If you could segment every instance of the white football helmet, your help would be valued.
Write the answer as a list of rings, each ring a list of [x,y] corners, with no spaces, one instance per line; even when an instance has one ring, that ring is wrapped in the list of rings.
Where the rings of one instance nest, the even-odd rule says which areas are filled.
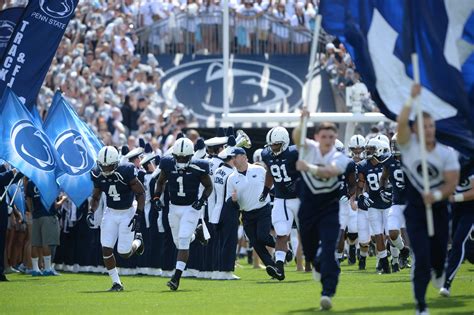
[[[278,155],[285,151],[288,147],[290,142],[289,134],[286,128],[280,126],[272,128],[267,134],[266,137],[267,146],[270,146],[271,151],[274,155]],[[271,148],[272,145],[278,145],[276,144],[281,144],[280,148],[275,151]]]
[[[177,140],[176,141],[173,147],[172,154],[174,157],[176,161],[176,165],[178,169],[183,169],[187,167],[189,165],[194,154],[194,147],[193,142],[189,139],[184,137]]]
[[[119,164],[120,159],[120,155],[118,151],[115,147],[111,146],[105,146],[100,149],[97,159],[97,164],[101,172],[104,176],[108,176],[114,173],[117,168]]]
[[[395,133],[391,140],[391,150],[393,154],[393,155],[398,156],[402,155],[401,154],[400,149],[397,142],[397,134]]]
[[[376,138],[371,138],[367,143],[365,147],[366,159],[370,159],[373,157],[377,158],[383,155],[384,148],[384,144],[379,140]]]
[[[384,150],[384,153],[390,153],[390,142],[389,138],[385,135],[384,134],[380,134],[375,137],[375,138],[379,140],[383,146]]]
[[[349,149],[349,153],[350,157],[354,158],[355,157],[359,159],[363,159],[364,157],[364,153],[366,142],[365,138],[361,135],[357,134],[358,135],[354,135],[350,138],[348,147]]]
[[[260,162],[262,162],[262,153],[263,149],[260,148],[256,150],[253,154],[253,163]]]
[[[338,139],[336,139],[335,142],[335,147],[337,151],[343,152],[345,151],[344,144]]]

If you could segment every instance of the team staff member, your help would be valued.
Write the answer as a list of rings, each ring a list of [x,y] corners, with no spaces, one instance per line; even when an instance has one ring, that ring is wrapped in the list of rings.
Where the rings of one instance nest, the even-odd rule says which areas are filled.
[[[226,200],[230,201],[230,197],[235,208],[242,210],[242,219],[244,230],[250,242],[250,245],[254,248],[264,264],[265,264],[267,273],[273,277],[278,273],[271,255],[265,246],[275,248],[275,241],[270,234],[271,226],[271,209],[269,204],[270,198],[267,194],[265,199],[260,202],[260,197],[265,188],[265,182],[266,172],[264,168],[260,166],[248,163],[246,152],[243,148],[235,147],[232,152],[235,157],[234,162],[236,169],[228,178],[227,185],[227,193]]]
[[[429,170],[429,179],[430,191],[426,195],[423,191],[423,179],[421,170],[420,145],[416,120],[411,129],[409,123],[412,100],[420,95],[421,85],[413,85],[411,92],[411,97],[405,104],[398,118],[398,128],[397,143],[399,144],[402,157],[402,162],[407,181],[407,205],[404,212],[408,234],[414,255],[413,273],[412,279],[417,310],[417,314],[428,314],[425,298],[427,287],[433,273],[433,285],[439,289],[443,287],[449,228],[448,205],[447,199],[454,192],[459,179],[460,164],[454,150],[436,142],[435,134],[436,130],[434,121],[429,114],[423,113],[423,124],[425,132],[426,153]],[[425,208],[428,204],[432,205],[435,236],[428,237]]]
[[[340,182],[338,176],[344,173],[350,160],[343,153],[338,151],[334,146],[337,135],[337,127],[332,123],[322,123],[317,128],[315,140],[305,139],[304,152],[300,152],[299,159],[296,164],[296,168],[301,172],[304,183],[301,194],[301,205],[298,214],[302,244],[305,257],[311,259],[314,270],[315,279],[321,280],[323,290],[321,296],[320,305],[322,310],[329,310],[332,306],[331,297],[335,294],[340,270],[335,256],[336,246],[340,228],[339,217]],[[303,125],[293,131],[293,143],[299,143]],[[301,121],[309,114],[306,110],[302,110]]]

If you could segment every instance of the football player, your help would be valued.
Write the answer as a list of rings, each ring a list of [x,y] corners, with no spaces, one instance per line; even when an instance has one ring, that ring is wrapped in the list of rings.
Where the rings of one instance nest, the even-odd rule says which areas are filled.
[[[178,250],[175,275],[166,283],[172,291],[176,291],[179,286],[181,276],[186,267],[189,256],[189,248],[200,217],[200,211],[206,202],[213,189],[212,183],[209,173],[209,162],[202,160],[192,160],[194,152],[194,146],[191,140],[184,138],[180,138],[175,143],[172,149],[172,156],[166,156],[161,159],[160,166],[161,171],[155,192],[154,198],[159,209],[163,207],[160,200],[161,195],[164,190],[164,186],[167,181],[170,201],[168,218],[173,237],[174,242]],[[202,195],[198,197],[199,189],[201,183],[204,187]]]
[[[271,214],[273,227],[277,236],[275,248],[275,258],[276,262],[275,267],[271,266],[266,268],[272,268],[272,276],[280,281],[285,279],[284,268],[285,261],[291,261],[293,256],[291,251],[288,247],[289,236],[291,232],[294,219],[298,217],[298,213],[300,202],[297,197],[296,182],[299,177],[299,173],[296,169],[295,165],[298,160],[298,152],[295,145],[290,145],[290,140],[288,131],[283,127],[273,127],[267,134],[266,139],[267,144],[262,153],[262,160],[267,168],[265,188],[260,197],[261,201],[265,200],[273,184],[275,197]]]
[[[392,265],[392,272],[398,272],[400,268],[405,268],[408,264],[409,250],[405,245],[401,236],[401,230],[405,228],[405,220],[403,214],[406,200],[405,197],[405,181],[403,172],[401,169],[401,155],[396,140],[396,135],[393,135],[391,146],[392,148],[392,156],[383,163],[384,167],[380,183],[381,186],[384,191],[390,190],[388,195],[384,193],[382,196],[391,196],[392,205],[388,212],[387,223],[387,228],[391,245]],[[387,184],[387,178],[391,186],[391,190]]]
[[[377,257],[380,261],[381,273],[390,273],[390,266],[388,261],[384,238],[384,228],[386,224],[389,209],[391,205],[391,201],[387,197],[381,198],[385,191],[380,188],[380,181],[383,171],[383,164],[379,162],[384,158],[383,153],[384,147],[380,140],[373,138],[367,142],[365,149],[366,153],[366,159],[357,165],[358,180],[357,193],[357,201],[359,209],[367,211],[368,215],[368,219],[372,232],[375,236],[377,253]]]
[[[117,250],[120,256],[124,258],[129,258],[135,253],[142,255],[144,251],[144,245],[140,228],[140,222],[144,214],[145,196],[145,191],[143,186],[137,177],[137,169],[130,163],[119,165],[120,157],[118,150],[114,147],[110,146],[105,146],[99,151],[97,161],[97,167],[91,171],[91,175],[94,186],[91,203],[91,207],[87,216],[87,221],[90,226],[94,226],[94,212],[98,207],[102,192],[106,194],[106,204],[101,225],[101,240],[104,263],[112,280],[113,284],[109,291],[123,291],[123,286],[120,280],[116,267],[116,263],[113,251],[115,245],[118,239]],[[137,210],[131,205],[136,197],[137,203]]]

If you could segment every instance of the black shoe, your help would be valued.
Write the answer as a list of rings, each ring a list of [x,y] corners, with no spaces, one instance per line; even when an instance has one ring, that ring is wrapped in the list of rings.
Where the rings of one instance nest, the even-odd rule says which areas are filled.
[[[390,266],[389,262],[387,257],[386,257],[379,259],[380,268],[381,266],[381,272],[380,270],[379,274],[389,274],[391,273]]]
[[[376,256],[376,253],[375,246],[371,241],[369,244],[369,250],[368,252],[370,257]]]
[[[179,285],[179,279],[174,277],[174,276],[170,279],[171,280],[167,282],[167,286],[171,289],[169,290],[176,291],[178,289]]]
[[[294,255],[292,249],[288,248],[288,252],[287,250],[285,259],[287,263],[290,263],[293,259]]]
[[[359,261],[359,270],[366,270],[366,257],[364,256],[360,256]]]
[[[107,291],[110,292],[119,292],[124,290],[124,289],[123,285],[122,285],[118,283],[113,283],[112,287]]]
[[[203,226],[204,225],[200,224],[196,227],[195,233],[194,233],[196,238],[200,243],[202,246],[206,246],[208,244],[208,240],[206,240],[204,235]]]
[[[9,281],[4,274],[0,274],[0,282],[8,282]]]
[[[399,264],[400,263],[392,263],[392,273],[395,273],[400,271]]]
[[[349,251],[348,264],[350,265],[354,265],[356,262],[356,246],[354,245],[350,245],[349,247]]]
[[[275,279],[279,280],[280,281],[284,280],[285,276],[286,275],[282,274],[280,270],[275,266],[268,265],[267,267],[266,265],[266,270],[268,275]]]
[[[142,254],[143,256],[144,251],[145,247],[144,249],[144,244],[143,237],[141,233],[136,233],[135,235],[135,239],[139,240],[141,241],[141,245],[137,248],[136,253],[136,254],[141,256]]]
[[[405,247],[400,251],[399,259],[400,257],[400,268],[403,269],[406,267],[408,267],[409,263],[410,252],[409,248]]]

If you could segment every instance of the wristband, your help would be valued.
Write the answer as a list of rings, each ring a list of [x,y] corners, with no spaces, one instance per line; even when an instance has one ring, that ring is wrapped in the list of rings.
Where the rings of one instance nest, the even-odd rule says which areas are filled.
[[[432,192],[432,193],[434,200],[438,202],[439,201],[443,199],[443,195],[441,191],[440,190],[436,190]]]
[[[316,165],[310,165],[312,164],[308,165],[308,172],[312,174],[313,176],[317,176],[317,174],[319,167]]]
[[[464,200],[464,195],[461,193],[457,193],[459,194],[456,194],[453,196],[454,202],[463,202]]]

